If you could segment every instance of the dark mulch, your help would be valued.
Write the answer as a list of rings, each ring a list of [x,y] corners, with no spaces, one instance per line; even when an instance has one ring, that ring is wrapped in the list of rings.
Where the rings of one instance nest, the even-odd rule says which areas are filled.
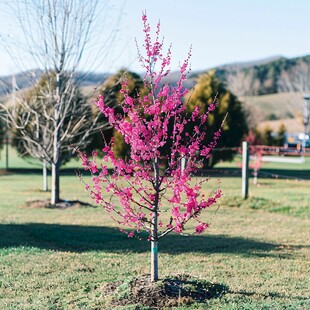
[[[80,207],[93,207],[92,205],[78,200],[62,200],[59,202],[55,204],[51,204],[50,200],[49,199],[47,200],[37,200],[27,201],[26,203],[26,207],[29,208],[40,208],[59,209],[64,209]]]
[[[133,305],[150,307],[153,309],[161,309],[165,307],[174,307],[184,305],[189,305],[193,303],[203,303],[212,298],[219,298],[228,292],[228,288],[225,284],[213,283],[203,280],[193,278],[188,275],[179,275],[173,278],[166,278],[155,283],[150,281],[150,275],[143,275],[130,281],[110,283],[106,284],[103,290],[104,296],[111,295],[111,305],[118,305],[122,306],[129,305]]]
[[[12,175],[13,174],[9,171],[5,169],[0,169],[0,176],[8,175]]]

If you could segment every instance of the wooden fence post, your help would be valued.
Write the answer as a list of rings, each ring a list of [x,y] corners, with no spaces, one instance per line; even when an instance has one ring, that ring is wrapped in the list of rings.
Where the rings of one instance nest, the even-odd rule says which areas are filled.
[[[245,141],[242,144],[242,197],[243,199],[247,199],[248,198],[249,180],[249,143]]]

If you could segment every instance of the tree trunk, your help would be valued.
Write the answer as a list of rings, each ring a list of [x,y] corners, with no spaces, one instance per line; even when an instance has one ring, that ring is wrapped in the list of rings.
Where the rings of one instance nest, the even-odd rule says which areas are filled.
[[[258,170],[256,169],[254,169],[254,175],[253,184],[256,185],[257,185],[258,181]]]
[[[10,169],[9,168],[9,134],[8,121],[6,124],[6,133],[5,138],[6,136],[5,140],[6,146],[6,170]]]
[[[158,281],[158,215],[159,193],[159,167],[158,163],[157,158],[156,158],[153,164],[154,171],[155,185],[154,187],[155,191],[155,198],[153,208],[153,214],[151,232],[152,239],[151,244],[151,281],[154,282]]]
[[[158,241],[151,241],[151,281],[154,282],[158,281]]]
[[[48,179],[47,168],[47,164],[45,160],[43,162],[43,169],[42,167],[43,171],[43,191],[48,191]]]
[[[185,171],[187,163],[187,158],[183,157],[181,159],[181,172],[182,176],[184,172]]]
[[[52,179],[51,198],[51,204],[54,205],[59,202],[60,202],[60,176],[59,178],[60,170],[60,165],[58,161],[55,165],[55,163],[52,164]]]
[[[60,202],[60,163],[61,165],[60,157],[60,153],[59,138],[60,140],[59,133],[59,129],[55,130],[54,134],[53,149],[53,153],[52,174],[52,178],[51,199],[51,204],[54,205],[59,202]]]
[[[53,153],[52,174],[52,178],[51,199],[51,204],[54,205],[60,201],[60,176],[59,178],[60,170],[60,130],[59,125],[60,121],[61,89],[62,79],[60,73],[57,73],[56,77],[57,81],[56,93],[57,101],[54,112],[55,122],[55,126],[53,136]]]

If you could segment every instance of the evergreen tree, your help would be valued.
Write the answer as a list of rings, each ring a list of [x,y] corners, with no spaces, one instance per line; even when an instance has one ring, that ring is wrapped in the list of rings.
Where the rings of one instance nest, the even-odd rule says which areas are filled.
[[[272,146],[276,145],[276,141],[272,134],[272,130],[270,126],[266,125],[263,130],[262,135],[262,140],[263,144],[268,146]]]
[[[278,130],[277,135],[277,146],[283,146],[285,141],[286,135],[287,129],[286,131],[286,127],[283,122],[282,124],[281,122],[281,124]]]
[[[115,74],[109,77],[98,90],[100,95],[102,95],[107,105],[111,107],[114,107],[116,112],[121,113],[121,105],[124,99],[123,93],[121,92],[122,88],[122,82],[125,78],[128,82],[127,86],[129,96],[136,99],[139,93],[140,96],[146,94],[143,81],[139,75],[133,72],[128,71],[125,69],[121,69]],[[114,153],[117,158],[125,158],[129,153],[129,146],[125,142],[123,136],[118,133],[114,128],[110,128],[103,133],[104,137],[103,139],[101,132],[96,133],[93,137],[93,141],[89,148],[90,149],[101,149],[104,145],[104,141],[109,142],[113,136],[114,140]],[[102,114],[99,122],[106,124],[107,118]]]
[[[243,137],[247,132],[247,126],[244,112],[241,103],[234,94],[229,91],[221,81],[216,78],[214,72],[208,72],[198,77],[196,85],[192,93],[189,93],[184,100],[189,100],[189,108],[192,112],[195,106],[199,106],[203,114],[208,108],[208,107],[213,101],[216,96],[220,104],[219,105],[212,114],[209,115],[208,120],[208,130],[206,134],[206,144],[212,137],[212,132],[216,131],[221,125],[222,120],[227,116],[223,129],[221,139],[218,145],[219,148],[224,147],[233,147],[240,146]],[[209,166],[212,166],[220,160],[232,160],[234,153],[230,151],[223,151],[219,152],[213,151],[212,162],[205,163]]]

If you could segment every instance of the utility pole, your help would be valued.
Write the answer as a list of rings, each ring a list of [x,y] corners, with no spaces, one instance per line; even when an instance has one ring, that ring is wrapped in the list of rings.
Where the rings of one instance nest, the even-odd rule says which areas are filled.
[[[303,115],[304,131],[304,135],[302,143],[302,152],[304,156],[306,151],[307,131],[307,128],[309,123],[310,111],[310,95],[308,94],[304,94],[303,98],[304,100]]]

